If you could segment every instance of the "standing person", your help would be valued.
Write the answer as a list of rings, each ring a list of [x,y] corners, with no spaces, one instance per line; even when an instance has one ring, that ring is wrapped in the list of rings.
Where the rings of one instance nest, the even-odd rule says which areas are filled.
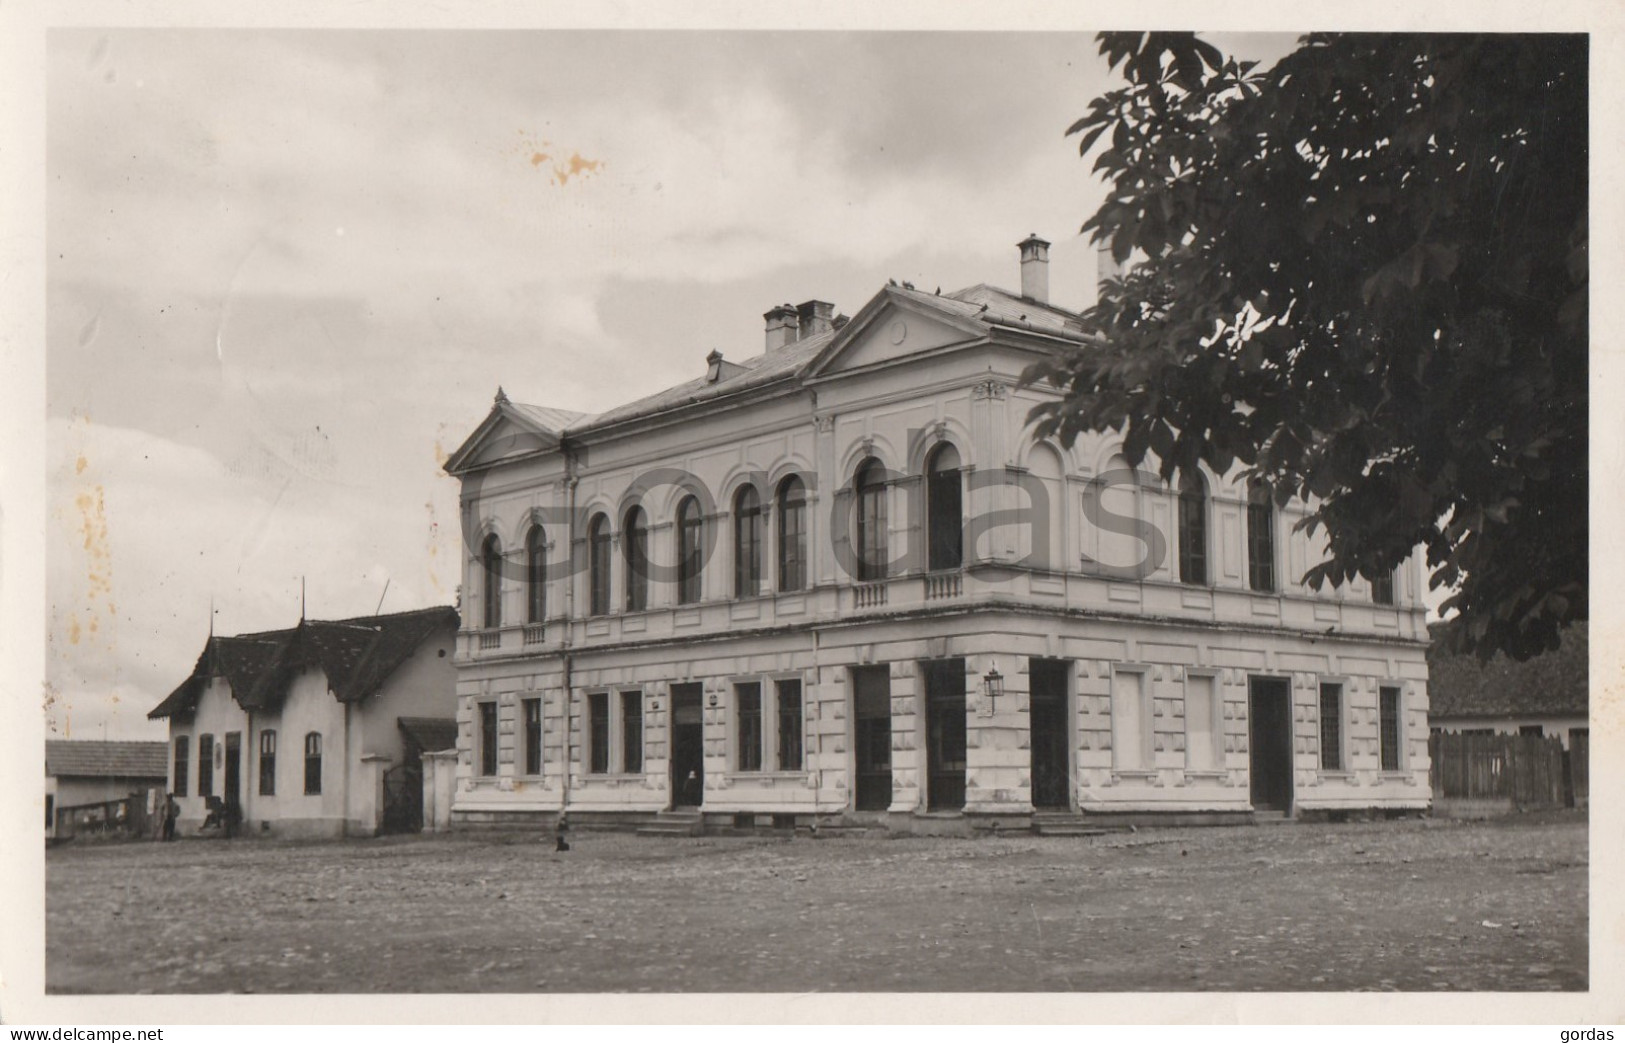
[[[166,842],[173,841],[175,837],[176,823],[178,816],[178,804],[173,793],[166,793],[162,814],[162,840]]]

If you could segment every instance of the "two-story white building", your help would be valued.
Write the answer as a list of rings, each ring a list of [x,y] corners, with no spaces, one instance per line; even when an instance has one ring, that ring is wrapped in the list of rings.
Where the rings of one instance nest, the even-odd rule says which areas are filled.
[[[1129,469],[1111,432],[1082,438],[1069,448],[1033,436],[1028,410],[1054,391],[1019,384],[1025,367],[1048,352],[1088,347],[1077,315],[1047,304],[1047,244],[1033,236],[1021,244],[1021,293],[980,285],[945,295],[890,284],[848,320],[821,300],[767,311],[764,351],[737,364],[713,352],[690,382],[594,416],[522,404],[500,393],[488,417],[446,464],[461,481],[466,567],[463,623],[456,651],[460,759],[453,822],[604,821],[745,825],[867,821],[927,832],[1120,816],[1161,821],[1424,807],[1429,800],[1423,574],[1414,558],[1394,575],[1317,593],[1298,582],[1322,547],[1295,527],[1302,508],[1277,509],[1266,491],[1211,472],[1172,490],[1147,469]]]

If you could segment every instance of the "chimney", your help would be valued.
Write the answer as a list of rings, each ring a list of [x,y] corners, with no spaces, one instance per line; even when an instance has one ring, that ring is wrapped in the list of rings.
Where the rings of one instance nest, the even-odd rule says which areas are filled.
[[[830,331],[833,327],[834,306],[830,303],[817,300],[809,300],[799,305],[796,310],[799,321],[800,338],[805,339]]]
[[[797,341],[798,325],[797,309],[787,303],[775,307],[764,313],[765,325],[765,350],[770,353]]]
[[[1047,304],[1049,289],[1048,258],[1049,242],[1041,239],[1034,233],[1018,244],[1021,266],[1021,294],[1023,298]]]
[[[1111,243],[1107,241],[1102,243],[1097,249],[1097,299],[1106,282],[1112,279],[1117,279],[1123,277],[1125,267],[1117,262],[1112,252]]]

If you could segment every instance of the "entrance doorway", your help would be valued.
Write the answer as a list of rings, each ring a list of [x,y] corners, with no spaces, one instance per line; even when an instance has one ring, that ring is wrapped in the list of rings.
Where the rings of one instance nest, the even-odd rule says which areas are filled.
[[[1030,739],[1032,802],[1035,808],[1047,810],[1066,809],[1070,807],[1069,720],[1069,662],[1065,660],[1033,658],[1029,662],[1030,702]]]
[[[880,811],[889,809],[892,798],[891,744],[891,718],[889,666],[853,667],[852,674],[854,694],[855,810]]]
[[[703,687],[699,682],[671,685],[671,743],[670,772],[671,804],[673,808],[699,808],[703,802],[704,782],[703,721],[702,699]]]
[[[967,747],[965,665],[964,658],[924,662],[927,741],[927,807],[930,811],[963,809],[965,803]]]
[[[1270,810],[1290,814],[1293,794],[1293,762],[1292,713],[1290,687],[1285,679],[1252,677],[1249,684],[1249,745],[1250,799],[1255,810]]]

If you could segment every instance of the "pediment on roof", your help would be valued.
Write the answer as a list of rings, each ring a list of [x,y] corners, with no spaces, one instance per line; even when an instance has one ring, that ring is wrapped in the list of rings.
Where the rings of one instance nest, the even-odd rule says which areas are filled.
[[[476,430],[447,460],[444,470],[454,475],[556,449],[560,442],[559,433],[533,421],[505,402],[499,402]]]
[[[888,288],[871,300],[840,332],[809,369],[808,377],[815,378],[880,367],[958,344],[976,341],[987,336],[988,329],[970,314],[971,308],[959,302]]]

